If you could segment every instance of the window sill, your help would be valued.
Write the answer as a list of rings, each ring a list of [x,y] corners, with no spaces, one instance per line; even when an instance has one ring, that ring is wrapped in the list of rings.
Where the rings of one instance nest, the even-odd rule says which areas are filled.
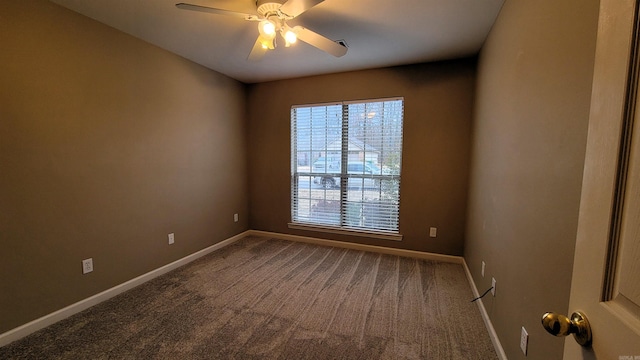
[[[385,240],[398,241],[402,241],[404,235],[395,233],[385,232],[365,231],[361,230],[349,229],[326,226],[308,224],[294,223],[288,223],[288,228],[293,229],[337,234],[372,238]]]

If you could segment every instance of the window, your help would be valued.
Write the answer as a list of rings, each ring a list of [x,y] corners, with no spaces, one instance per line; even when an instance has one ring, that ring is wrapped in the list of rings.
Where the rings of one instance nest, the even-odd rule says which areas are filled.
[[[346,102],[330,104],[293,106],[291,112],[292,156],[291,199],[292,225],[310,226],[331,229],[392,233],[398,234],[399,228],[399,203],[402,145],[403,99],[396,98],[357,102]]]

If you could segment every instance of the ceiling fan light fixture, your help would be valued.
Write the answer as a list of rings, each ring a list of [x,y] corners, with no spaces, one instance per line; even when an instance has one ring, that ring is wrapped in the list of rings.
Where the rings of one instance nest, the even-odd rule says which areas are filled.
[[[334,41],[322,35],[298,25],[293,27],[287,26],[287,21],[291,20],[324,1],[325,0],[251,0],[256,2],[257,15],[213,7],[184,3],[179,3],[175,6],[180,9],[223,15],[233,16],[244,20],[257,22],[259,34],[247,59],[251,61],[257,61],[264,55],[267,49],[275,49],[278,32],[284,41],[286,48],[296,43],[298,39],[316,48],[336,57],[344,56],[347,52],[347,45],[343,41]]]
[[[259,32],[262,37],[272,39],[275,37],[276,33],[276,27],[274,23],[273,23],[269,20],[263,20],[258,24],[258,28]]]
[[[297,39],[297,35],[293,31],[289,30],[287,30],[283,35],[284,38],[287,46],[291,45],[296,43]]]
[[[266,50],[268,49],[272,49],[271,50],[275,49],[274,38],[275,37],[268,38],[261,35],[258,40],[261,45],[262,48]]]

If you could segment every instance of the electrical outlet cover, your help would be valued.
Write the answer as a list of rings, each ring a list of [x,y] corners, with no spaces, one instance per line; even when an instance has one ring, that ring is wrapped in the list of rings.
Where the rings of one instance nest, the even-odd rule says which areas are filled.
[[[429,236],[435,238],[437,235],[437,228],[434,227],[430,227],[430,229]]]
[[[175,239],[174,234],[175,233],[172,233],[168,234],[168,243],[170,244],[174,244]]]
[[[525,356],[527,355],[528,341],[529,334],[528,333],[524,327],[522,327],[521,332],[520,348]]]
[[[92,258],[90,258],[88,259],[82,260],[83,275],[89,273],[93,271],[93,265]]]

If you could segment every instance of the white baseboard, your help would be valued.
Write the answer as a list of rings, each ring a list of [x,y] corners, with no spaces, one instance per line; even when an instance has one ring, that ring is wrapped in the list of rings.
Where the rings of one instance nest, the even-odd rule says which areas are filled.
[[[100,303],[157,277],[197,259],[223,247],[227,246],[248,235],[248,231],[239,234],[208,247],[204,249],[137,277],[128,281],[85,299],[13,329],[1,334],[0,335],[0,347],[1,347],[46,327]]]
[[[358,250],[374,252],[400,256],[445,262],[463,264],[463,258],[459,256],[455,256],[431,253],[409,250],[362,244],[338,241],[286,234],[254,230],[250,230],[246,232],[250,235],[269,237],[298,242],[310,243],[312,244],[330,246]]]
[[[508,360],[505,352],[494,328],[481,298],[476,301],[478,305],[480,312],[493,344],[497,354],[500,360]],[[466,263],[463,258],[463,266],[474,295],[475,297],[479,297],[480,295],[474,281],[470,271]]]
[[[462,264],[473,292],[476,296],[480,296],[466,263],[462,257],[377,246],[345,242],[271,232],[252,230],[248,230],[204,249],[116,286],[25,324],[0,335],[0,347],[8,344],[102,302],[177,268],[250,235],[276,238],[285,240],[366,251],[452,263]],[[477,301],[484,321],[500,360],[508,360],[482,302],[481,298]]]

